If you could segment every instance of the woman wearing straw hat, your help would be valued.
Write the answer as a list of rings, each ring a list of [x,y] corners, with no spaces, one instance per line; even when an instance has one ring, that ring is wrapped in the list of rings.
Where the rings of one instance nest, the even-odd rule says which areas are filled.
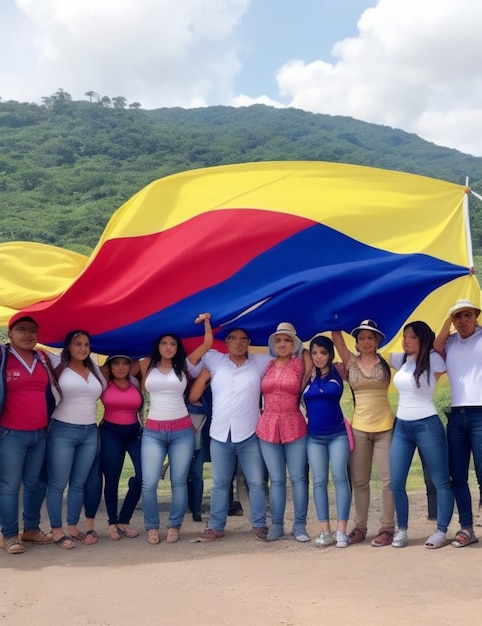
[[[291,323],[281,322],[268,340],[271,355],[275,357],[268,365],[261,382],[261,389],[264,400],[264,409],[257,426],[256,433],[259,439],[263,458],[268,470],[271,486],[270,494],[271,502],[272,525],[268,533],[268,541],[278,540],[284,533],[283,521],[286,502],[286,465],[290,476],[294,509],[293,534],[298,541],[303,542],[311,540],[305,529],[306,523],[308,497],[306,439],[307,428],[305,419],[299,408],[299,401],[304,369],[304,364],[300,356],[302,352],[302,341],[297,337],[295,328]],[[312,366],[310,357],[305,350],[307,363],[310,371]]]
[[[355,445],[349,460],[355,507],[355,526],[349,535],[349,544],[361,543],[366,539],[368,514],[370,499],[370,482],[373,459],[375,459],[382,484],[382,508],[380,520],[381,527],[376,538],[371,543],[375,548],[391,544],[394,532],[394,506],[390,480],[390,469],[389,464],[394,416],[388,401],[388,391],[391,375],[389,365],[377,352],[380,341],[385,337],[373,320],[366,319],[350,332],[355,339],[357,354],[352,353],[347,347],[340,331],[333,331],[332,335],[335,346],[348,372],[348,381],[352,390],[355,408],[352,423]]]

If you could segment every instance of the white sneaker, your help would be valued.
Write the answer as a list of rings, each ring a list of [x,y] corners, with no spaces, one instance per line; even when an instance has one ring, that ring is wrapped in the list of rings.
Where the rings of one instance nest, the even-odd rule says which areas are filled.
[[[348,534],[342,531],[337,531],[336,534],[336,547],[339,548],[344,548],[348,547]]]
[[[322,531],[319,537],[315,539],[315,543],[321,546],[328,546],[333,544],[334,543],[334,539],[332,533],[329,531]]]
[[[392,541],[392,547],[398,548],[402,548],[407,546],[408,544],[408,537],[407,530],[405,529],[399,529],[395,534]]]

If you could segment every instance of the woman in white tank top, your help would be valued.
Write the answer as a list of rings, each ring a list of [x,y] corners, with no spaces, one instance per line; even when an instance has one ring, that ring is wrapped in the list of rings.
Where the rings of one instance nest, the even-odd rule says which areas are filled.
[[[194,429],[187,409],[184,394],[187,386],[186,365],[185,367],[186,354],[180,337],[171,332],[160,336],[156,342],[151,357],[140,361],[143,388],[149,394],[150,404],[141,442],[142,498],[145,525],[148,535],[147,539],[150,544],[160,543],[159,530],[160,520],[157,490],[165,457],[169,457],[172,500],[168,521],[167,543],[176,543],[179,538],[179,532],[187,506],[187,479],[190,465],[194,450]],[[212,333],[208,314],[201,314],[195,322],[204,321],[206,334],[202,345],[189,355],[190,362],[196,362],[200,357],[212,344]]]

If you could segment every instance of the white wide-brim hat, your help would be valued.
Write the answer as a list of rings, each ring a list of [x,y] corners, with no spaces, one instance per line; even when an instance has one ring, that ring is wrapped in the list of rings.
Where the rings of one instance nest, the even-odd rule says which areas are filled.
[[[275,339],[277,335],[286,335],[293,338],[294,343],[293,352],[295,354],[299,354],[302,348],[302,343],[296,333],[294,325],[288,322],[282,322],[278,324],[276,331],[269,336],[268,341],[269,350],[271,355],[274,356],[276,355],[275,348]]]
[[[481,311],[480,307],[476,305],[468,299],[458,299],[455,305],[450,308],[448,312],[448,316],[451,317],[456,313],[465,310],[475,310],[477,317],[480,315]]]
[[[383,332],[379,330],[378,326],[377,326],[376,322],[370,319],[365,319],[355,328],[351,331],[351,335],[356,339],[358,335],[361,330],[368,330],[373,332],[379,335],[384,340],[385,336]]]

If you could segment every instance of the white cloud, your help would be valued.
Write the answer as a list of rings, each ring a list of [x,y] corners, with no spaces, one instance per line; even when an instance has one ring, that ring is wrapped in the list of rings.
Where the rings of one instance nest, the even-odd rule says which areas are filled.
[[[15,73],[9,73],[7,67],[2,68],[2,98],[39,101],[39,95],[49,95],[61,87],[76,99],[83,97],[85,91],[92,90],[111,97],[120,95],[140,102],[146,108],[165,106],[199,106],[231,98],[231,83],[239,68],[233,31],[252,0],[16,0],[16,37],[10,39],[8,53],[9,59],[15,59]],[[0,42],[0,53],[7,54],[6,46]]]
[[[300,60],[289,61],[276,73],[281,96],[288,97],[289,105],[314,112],[351,116],[368,122],[384,124],[416,133],[428,140],[482,156],[482,86],[479,79],[482,62],[482,48],[480,44],[480,25],[482,21],[482,4],[476,0],[379,0],[378,5],[365,11],[358,22],[359,36],[338,42],[331,51],[335,59],[332,63],[320,60],[310,63]]]
[[[130,102],[137,101],[145,108],[180,106],[187,107],[226,104],[243,107],[257,102],[279,107],[289,106],[315,112],[349,116],[414,132],[428,140],[482,156],[482,84],[479,79],[482,57],[479,32],[482,21],[482,3],[478,0],[379,0],[376,6],[365,11],[358,20],[358,36],[339,41],[333,46],[331,58],[308,62],[300,48],[299,59],[289,59],[276,73],[280,98],[263,86],[257,98],[233,93],[234,81],[241,68],[238,28],[251,3],[262,10],[264,0],[0,0],[0,95],[3,100],[38,101],[62,88],[76,99],[85,98],[85,93],[91,90],[110,97],[123,96]],[[267,49],[276,46],[282,50],[285,39],[281,36],[256,40],[257,49],[250,56],[255,64],[269,63]],[[256,65],[245,70],[255,76]],[[330,2],[325,1],[326,10],[331,10]],[[288,32],[294,25],[285,23]]]

